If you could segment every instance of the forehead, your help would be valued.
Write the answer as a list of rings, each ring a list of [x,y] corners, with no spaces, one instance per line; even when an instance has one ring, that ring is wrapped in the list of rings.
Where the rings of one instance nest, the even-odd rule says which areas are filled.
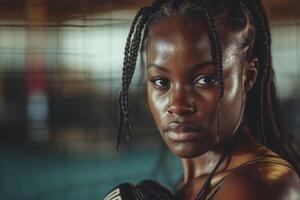
[[[205,21],[198,19],[190,18],[182,16],[176,16],[174,17],[168,17],[161,20],[151,25],[149,30],[148,41],[148,45],[146,46],[152,45],[158,42],[170,43],[174,43],[179,46],[203,48],[208,46],[209,42],[207,39],[208,37],[208,27]]]
[[[156,22],[151,25],[149,30],[147,42],[147,60],[154,60],[158,61],[160,57],[161,58],[171,57],[179,61],[178,56],[184,56],[191,60],[195,59],[196,61],[200,56],[202,61],[203,60],[207,61],[211,60],[211,43],[209,38],[207,22],[205,20],[183,16],[174,16],[168,17]],[[233,58],[236,53],[237,45],[234,41],[235,34],[221,27],[219,31],[221,39],[221,46],[222,44],[224,62],[228,62]],[[184,59],[185,62],[188,59]]]

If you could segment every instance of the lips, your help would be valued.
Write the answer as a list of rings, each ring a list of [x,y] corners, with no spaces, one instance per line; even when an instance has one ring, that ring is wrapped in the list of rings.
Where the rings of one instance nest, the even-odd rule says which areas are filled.
[[[182,122],[173,122],[169,124],[166,129],[166,134],[170,139],[175,141],[178,142],[182,142],[191,140],[200,135],[201,130],[199,126],[190,123]]]

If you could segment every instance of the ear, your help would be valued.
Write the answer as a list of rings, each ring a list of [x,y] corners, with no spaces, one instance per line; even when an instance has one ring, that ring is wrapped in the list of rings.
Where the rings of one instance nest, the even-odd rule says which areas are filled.
[[[249,61],[245,64],[244,71],[244,92],[247,92],[251,90],[254,85],[256,81],[258,72],[259,60],[256,58],[255,58],[250,61]]]

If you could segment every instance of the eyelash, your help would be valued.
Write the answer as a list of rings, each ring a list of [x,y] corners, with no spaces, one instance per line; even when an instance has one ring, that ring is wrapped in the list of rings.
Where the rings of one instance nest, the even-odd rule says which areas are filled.
[[[219,79],[217,76],[203,75],[202,76],[198,76],[195,80],[194,83],[196,86],[200,85],[198,86],[210,87],[218,83]],[[211,81],[208,83],[199,83],[201,79],[203,82],[206,78],[207,81],[207,79]]]
[[[211,87],[216,84],[217,84],[219,80],[217,76],[203,75],[196,77],[193,83],[195,86],[206,87]],[[155,88],[160,89],[165,89],[169,88],[170,84],[170,80],[166,79],[168,78],[161,77],[157,77],[150,80],[150,81]],[[207,81],[208,78],[209,82],[210,83],[205,83],[205,80]],[[204,81],[204,82],[201,83],[200,81]]]
[[[152,84],[155,88],[161,89],[165,89],[169,87],[170,85],[170,81],[166,78],[162,77],[158,77],[156,78],[155,78],[151,80],[150,80]],[[162,84],[158,84],[158,81],[164,81],[166,82]]]

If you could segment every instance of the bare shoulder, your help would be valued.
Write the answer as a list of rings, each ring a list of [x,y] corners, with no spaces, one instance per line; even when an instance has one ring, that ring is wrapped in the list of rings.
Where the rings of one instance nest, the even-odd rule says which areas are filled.
[[[216,194],[214,199],[217,200],[229,199],[234,200],[270,200],[268,199],[277,200],[300,200],[300,180],[298,175],[290,168],[283,165],[276,164],[270,163],[260,163],[247,167],[234,174],[227,179],[219,190]]]

